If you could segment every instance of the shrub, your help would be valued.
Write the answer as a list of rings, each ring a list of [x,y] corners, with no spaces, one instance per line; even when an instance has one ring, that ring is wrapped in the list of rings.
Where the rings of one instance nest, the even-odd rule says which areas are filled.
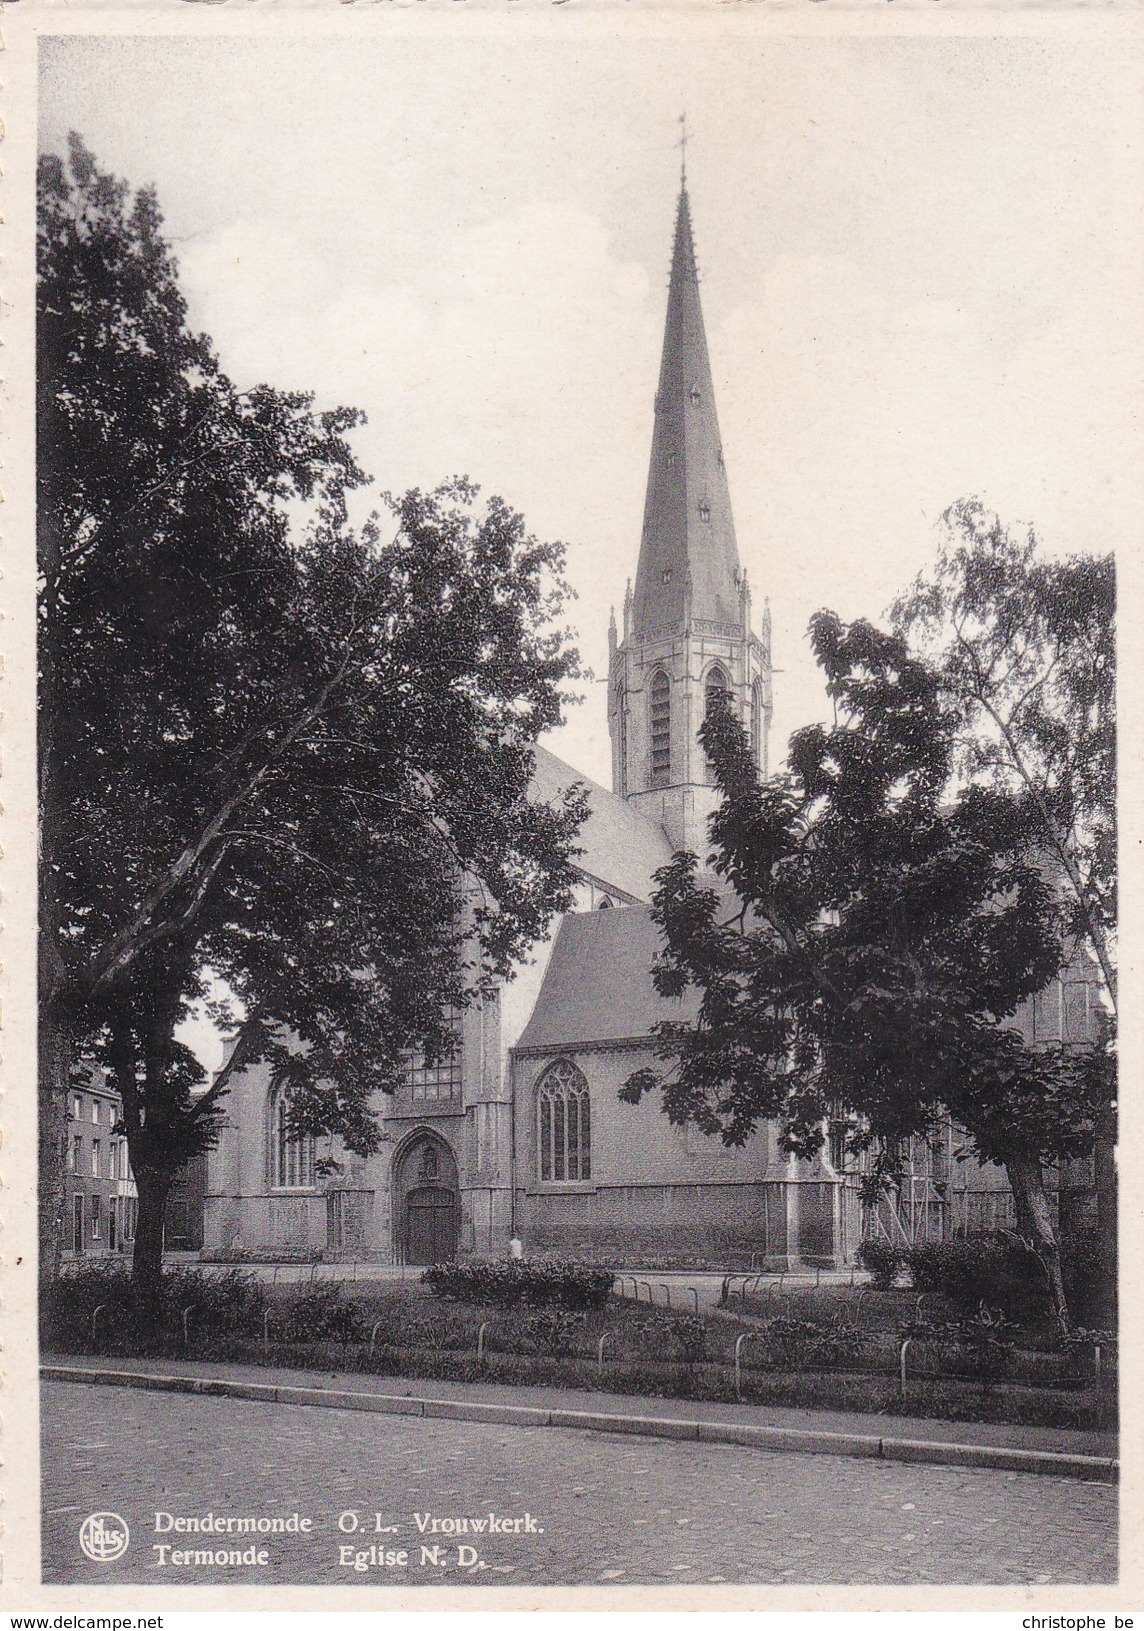
[[[1068,1305],[1073,1318],[1082,1325],[1103,1326],[1116,1322],[1115,1275],[1109,1285],[1106,1265],[1102,1262],[1101,1238],[1095,1229],[1081,1229],[1062,1236],[1060,1243],[1062,1272]]]
[[[857,1254],[857,1259],[860,1265],[871,1273],[874,1289],[889,1290],[893,1288],[903,1261],[903,1253],[887,1239],[872,1237],[861,1242]]]
[[[982,1303],[999,1308],[1009,1318],[1036,1320],[1049,1316],[1045,1270],[1039,1258],[1025,1243],[1010,1235],[983,1235],[955,1241],[922,1243],[911,1248],[905,1257],[913,1285],[919,1292],[940,1295],[964,1313],[973,1313]]]
[[[201,1263],[241,1265],[288,1264],[308,1265],[322,1261],[324,1254],[321,1247],[292,1248],[276,1246],[272,1249],[258,1250],[241,1247],[218,1247],[204,1248],[198,1255]]]
[[[262,1317],[267,1301],[267,1290],[254,1275],[237,1270],[215,1275],[207,1275],[192,1269],[175,1269],[165,1275],[163,1285],[170,1318],[181,1323],[181,1311],[191,1307],[192,1330],[200,1334],[219,1337],[260,1334]]]
[[[659,1316],[651,1328],[661,1338],[666,1338],[677,1346],[689,1371],[704,1362],[708,1356],[709,1331],[706,1322],[695,1314],[672,1317]]]
[[[1097,1360],[1095,1350],[1098,1345],[1101,1350],[1099,1380],[1104,1384],[1115,1381],[1118,1370],[1118,1349],[1116,1333],[1105,1329],[1076,1326],[1070,1331],[1064,1342],[1064,1371],[1066,1375],[1088,1382],[1097,1381]]]
[[[779,1315],[769,1321],[759,1332],[757,1351],[763,1368],[788,1371],[805,1369],[811,1344],[822,1334],[822,1327],[815,1322],[789,1315]]]
[[[612,1271],[584,1264],[551,1259],[537,1259],[530,1262],[479,1260],[437,1265],[426,1270],[421,1279],[436,1296],[451,1300],[505,1307],[518,1305],[582,1310],[604,1306],[610,1296],[614,1278]]]
[[[854,1368],[862,1355],[863,1341],[861,1334],[852,1324],[837,1319],[831,1326],[819,1328],[818,1334],[809,1340],[806,1352],[806,1358],[809,1368],[825,1370],[846,1370]]]
[[[425,1348],[435,1355],[440,1355],[448,1351],[464,1351],[475,1344],[466,1328],[453,1326],[431,1316],[408,1321],[398,1336],[393,1339],[396,1344]]]
[[[862,1356],[864,1345],[863,1335],[845,1318],[837,1317],[828,1324],[787,1314],[774,1317],[761,1329],[752,1350],[763,1368],[785,1371],[842,1370],[854,1368]]]
[[[189,1310],[187,1331],[191,1338],[231,1339],[260,1333],[267,1293],[254,1277],[237,1271],[211,1276],[192,1269],[174,1269],[163,1276],[156,1305],[142,1304],[126,1265],[86,1267],[55,1282],[45,1295],[42,1317],[45,1344],[70,1352],[97,1351],[157,1351],[169,1340],[183,1341],[183,1313]]]
[[[121,1265],[85,1267],[54,1282],[44,1293],[40,1310],[43,1342],[47,1347],[69,1352],[83,1352],[107,1345],[113,1336],[121,1341],[140,1320],[129,1271]]]
[[[573,1351],[576,1339],[584,1329],[584,1315],[556,1309],[538,1313],[530,1317],[525,1323],[524,1332],[526,1339],[535,1350],[554,1359],[567,1358]]]
[[[334,1284],[311,1290],[291,1302],[288,1310],[285,1335],[288,1341],[296,1342],[330,1340],[339,1341],[346,1347],[350,1342],[363,1340],[367,1334],[360,1309],[354,1303],[343,1300],[340,1286]]]
[[[955,1335],[970,1353],[975,1372],[984,1392],[989,1392],[1011,1367],[1014,1354],[1014,1324],[998,1309],[989,1309],[983,1303],[974,1317],[961,1321]]]

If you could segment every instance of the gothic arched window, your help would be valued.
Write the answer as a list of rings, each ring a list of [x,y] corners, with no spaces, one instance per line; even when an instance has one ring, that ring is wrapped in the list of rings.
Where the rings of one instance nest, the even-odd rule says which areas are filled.
[[[762,768],[763,759],[762,694],[760,682],[756,679],[752,684],[751,694],[750,732],[752,757],[757,767]]]
[[[730,698],[730,683],[725,671],[719,664],[714,664],[708,672],[705,684],[705,719],[711,717],[716,698],[721,697]],[[708,755],[708,773],[713,776],[713,768]]]
[[[589,1179],[591,1174],[590,1099],[587,1080],[571,1060],[561,1058],[557,1060],[545,1070],[538,1083],[537,1096],[538,1169],[540,1180],[546,1182],[575,1182]]]
[[[650,717],[651,787],[665,787],[671,784],[671,719],[670,682],[665,672],[658,668],[652,677],[650,689]]]
[[[714,664],[707,674],[705,689],[705,713],[710,716],[715,698],[721,694],[729,697],[730,691],[730,683],[724,669],[718,664]]]
[[[270,1187],[280,1189],[312,1188],[314,1183],[315,1148],[313,1135],[307,1135],[299,1139],[290,1135],[288,1124],[290,1090],[288,1084],[281,1083],[272,1091],[269,1102]]]

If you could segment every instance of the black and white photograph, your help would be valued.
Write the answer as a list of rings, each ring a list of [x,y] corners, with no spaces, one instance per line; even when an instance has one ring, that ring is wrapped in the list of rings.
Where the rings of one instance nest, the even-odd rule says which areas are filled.
[[[38,1204],[39,1590],[242,1588],[247,1606],[273,1607],[276,1587],[321,1587],[339,1607],[471,1590],[475,1608],[558,1587],[565,1605],[750,1606],[914,1601],[884,1588],[994,1588],[991,1606],[1108,1603],[1119,1581],[1117,564],[1139,549],[1141,293],[1124,42],[1098,32],[908,27],[777,26],[768,8],[426,4],[321,18],[148,5],[102,29],[97,7],[37,15],[35,397]]]

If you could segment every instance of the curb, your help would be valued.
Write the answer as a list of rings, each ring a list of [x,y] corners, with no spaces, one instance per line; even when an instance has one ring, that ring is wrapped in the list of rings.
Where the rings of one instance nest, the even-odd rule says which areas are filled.
[[[47,1365],[40,1367],[41,1379],[48,1380],[226,1397],[261,1402],[531,1427],[554,1427],[747,1446],[769,1451],[838,1455],[1068,1477],[1108,1483],[1118,1483],[1119,1460],[1071,1453],[935,1441],[911,1440],[725,1422],[689,1420],[381,1394],[141,1372],[121,1372],[75,1366]]]

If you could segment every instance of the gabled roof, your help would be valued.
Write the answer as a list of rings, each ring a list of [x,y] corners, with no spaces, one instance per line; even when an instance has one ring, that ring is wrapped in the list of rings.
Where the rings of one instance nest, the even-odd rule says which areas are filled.
[[[738,589],[739,563],[700,300],[688,195],[684,183],[679,198],[643,529],[634,597],[632,633],[644,637],[656,629],[696,620],[738,625],[741,618]]]
[[[661,998],[652,986],[651,968],[661,946],[660,933],[646,907],[633,906],[565,915],[557,935],[533,1013],[515,1048],[520,1049],[571,1047],[581,1044],[645,1038],[658,1020],[692,1018],[694,1004]]]
[[[652,874],[671,859],[673,849],[662,827],[626,801],[586,777],[547,750],[537,746],[532,787],[533,797],[546,802],[556,800],[565,789],[578,782],[586,789],[590,812],[575,842],[582,852],[574,858],[576,866],[600,885],[612,888],[632,901],[648,902],[654,889]]]

